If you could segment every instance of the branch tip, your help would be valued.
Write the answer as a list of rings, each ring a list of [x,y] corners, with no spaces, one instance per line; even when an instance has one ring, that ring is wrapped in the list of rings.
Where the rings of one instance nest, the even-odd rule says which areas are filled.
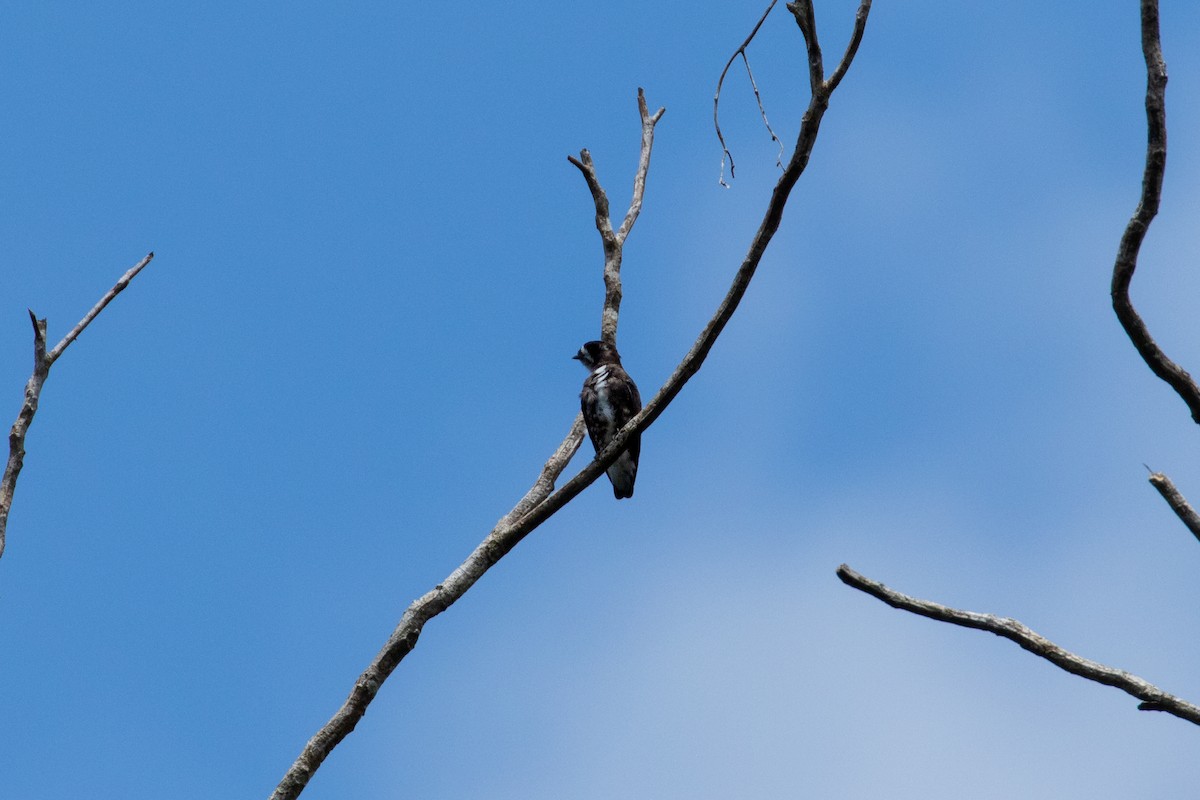
[[[1068,651],[1014,619],[988,614],[957,609],[932,601],[910,597],[856,573],[844,564],[838,570],[838,575],[847,583],[873,596],[892,607],[942,622],[992,633],[1015,643],[1023,649],[1046,660],[1065,671],[1092,681],[1117,688],[1142,701],[1140,708],[1163,711],[1200,726],[1200,708],[1164,691],[1129,672],[1104,665]]]

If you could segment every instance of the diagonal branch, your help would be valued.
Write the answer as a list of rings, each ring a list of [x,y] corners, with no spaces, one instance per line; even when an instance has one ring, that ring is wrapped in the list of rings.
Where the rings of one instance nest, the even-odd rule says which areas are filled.
[[[702,365],[709,351],[737,308],[779,224],[789,196],[810,158],[829,98],[828,90],[815,93],[803,117],[794,151],[772,193],[762,221],[722,303],[671,376],[644,408],[576,475],[521,515],[516,509],[505,516],[466,560],[443,581],[408,607],[390,638],[361,676],[337,713],[311,738],[271,796],[271,800],[291,800],[297,798],[326,757],[352,731],[385,680],[414,647],[426,623],[458,600],[480,577],[526,537],[598,478],[625,448],[630,437],[648,428],[663,412]],[[537,484],[526,497],[532,501],[560,474],[579,443],[569,447],[571,436],[547,463]],[[579,160],[570,159],[583,173],[597,203],[597,227],[604,236],[600,210],[602,193],[585,151]],[[572,436],[583,436],[578,417],[572,429]]]
[[[1167,475],[1157,472],[1152,472],[1148,480],[1160,494],[1178,517],[1197,539],[1200,539],[1200,516],[1178,490]]]
[[[34,367],[25,389],[23,403],[9,434],[9,454],[3,475],[0,479],[0,557],[5,549],[7,523],[18,479],[26,452],[24,446],[26,435],[36,413],[42,389],[51,367],[65,350],[100,313],[152,259],[154,254],[150,253],[121,277],[118,281],[67,335],[48,353],[46,347],[47,320],[39,320],[33,312],[29,312],[34,330]]]
[[[645,98],[643,88],[638,88],[638,105],[642,128],[641,146],[637,170],[635,174],[633,192],[630,206],[622,223],[616,234],[619,243],[623,244],[631,230],[642,208],[645,185],[649,167],[655,127],[665,112],[665,107],[660,107],[654,114],[650,113]]]
[[[1116,687],[1142,701],[1137,707],[1141,710],[1163,711],[1200,726],[1200,708],[1168,693],[1130,673],[1084,658],[1062,648],[1014,619],[956,609],[935,602],[910,597],[866,577],[844,564],[837,569],[837,576],[848,585],[873,596],[892,607],[943,622],[990,632],[1014,642],[1024,649],[1049,661],[1067,672],[1106,685]]]
[[[643,89],[638,88],[638,105],[642,128],[641,147],[630,206],[619,229],[613,231],[608,199],[596,173],[594,163],[588,150],[581,150],[579,160],[569,155],[568,160],[580,170],[593,197],[596,210],[596,226],[601,236],[605,261],[603,272],[605,287],[605,300],[602,308],[601,339],[615,346],[622,291],[620,272],[623,255],[623,245],[641,211],[652,149],[655,126],[665,112],[661,106],[653,115],[649,112]]]
[[[47,356],[48,365],[52,365],[68,346],[75,341],[83,331],[118,294],[124,290],[138,273],[150,263],[155,254],[151,252],[126,272],[117,282],[63,339],[59,342]]]
[[[865,33],[865,28],[871,5],[871,0],[862,0],[856,12],[854,28],[846,50],[841,60],[833,73],[825,84],[830,93],[836,89],[845,75],[856,54]]]
[[[1160,47],[1158,0],[1141,0],[1142,46],[1147,73],[1146,107],[1147,123],[1147,147],[1141,194],[1138,206],[1121,239],[1113,271],[1111,290],[1113,308],[1120,322],[1135,348],[1154,374],[1169,384],[1187,405],[1194,421],[1200,424],[1200,388],[1188,373],[1166,355],[1153,339],[1145,323],[1134,308],[1129,295],[1130,284],[1137,266],[1139,251],[1147,231],[1160,206],[1167,151],[1165,107],[1166,67]]]

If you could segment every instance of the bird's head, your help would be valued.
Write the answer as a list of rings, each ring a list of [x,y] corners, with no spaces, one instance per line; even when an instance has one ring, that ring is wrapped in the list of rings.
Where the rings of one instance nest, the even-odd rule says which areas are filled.
[[[589,371],[602,364],[611,363],[620,364],[620,357],[614,345],[602,341],[589,341],[583,345],[573,358],[580,361]]]

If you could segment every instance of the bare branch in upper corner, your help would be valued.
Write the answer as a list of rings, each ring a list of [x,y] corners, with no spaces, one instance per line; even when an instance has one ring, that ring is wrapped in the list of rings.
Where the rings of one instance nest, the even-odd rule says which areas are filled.
[[[1188,406],[1193,420],[1200,425],[1200,389],[1189,373],[1169,358],[1153,339],[1145,323],[1134,308],[1129,295],[1130,284],[1136,268],[1140,247],[1160,205],[1167,151],[1165,108],[1166,68],[1161,49],[1157,0],[1141,0],[1142,47],[1147,73],[1147,86],[1145,102],[1147,119],[1147,147],[1141,194],[1138,206],[1121,239],[1113,272],[1111,290],[1113,308],[1128,337],[1153,373],[1172,387]]]
[[[150,253],[121,277],[117,282],[63,339],[52,350],[48,351],[46,341],[47,321],[36,317],[33,311],[29,312],[34,330],[34,365],[32,374],[26,385],[23,403],[9,434],[10,451],[3,475],[0,479],[0,556],[5,548],[7,523],[18,479],[26,452],[24,446],[26,435],[36,413],[42,389],[51,367],[66,349],[99,314],[153,258],[154,253]]]
[[[769,125],[757,86],[754,80],[745,52],[778,0],[772,0],[749,35],[740,46],[730,57],[720,75],[714,96],[714,126],[723,152],[719,180],[720,186],[729,187],[723,178],[726,158],[728,159],[731,180],[735,177],[734,159],[726,144],[719,122],[719,101],[724,79],[734,61],[741,56],[745,64],[762,117],[773,140],[780,144],[780,151],[782,155],[782,144]]]
[[[943,622],[990,632],[1013,641],[1024,649],[1047,660],[1066,671],[1092,681],[1118,688],[1140,700],[1139,709],[1165,712],[1200,726],[1200,708],[1162,690],[1131,673],[1089,660],[1064,649],[1014,619],[956,609],[934,602],[907,596],[860,574],[843,564],[837,570],[838,577],[846,584],[873,596],[892,607]]]
[[[1160,494],[1179,518],[1198,540],[1200,540],[1200,516],[1178,490],[1167,475],[1157,472],[1151,472],[1148,480]]]

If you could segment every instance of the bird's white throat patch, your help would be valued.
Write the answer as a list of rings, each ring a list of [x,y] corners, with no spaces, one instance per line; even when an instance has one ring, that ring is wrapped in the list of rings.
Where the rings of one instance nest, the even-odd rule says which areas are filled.
[[[611,424],[615,416],[613,407],[609,396],[608,383],[610,376],[608,364],[602,364],[595,369],[592,374],[594,381],[593,386],[596,392],[598,404],[598,412],[600,416]]]

